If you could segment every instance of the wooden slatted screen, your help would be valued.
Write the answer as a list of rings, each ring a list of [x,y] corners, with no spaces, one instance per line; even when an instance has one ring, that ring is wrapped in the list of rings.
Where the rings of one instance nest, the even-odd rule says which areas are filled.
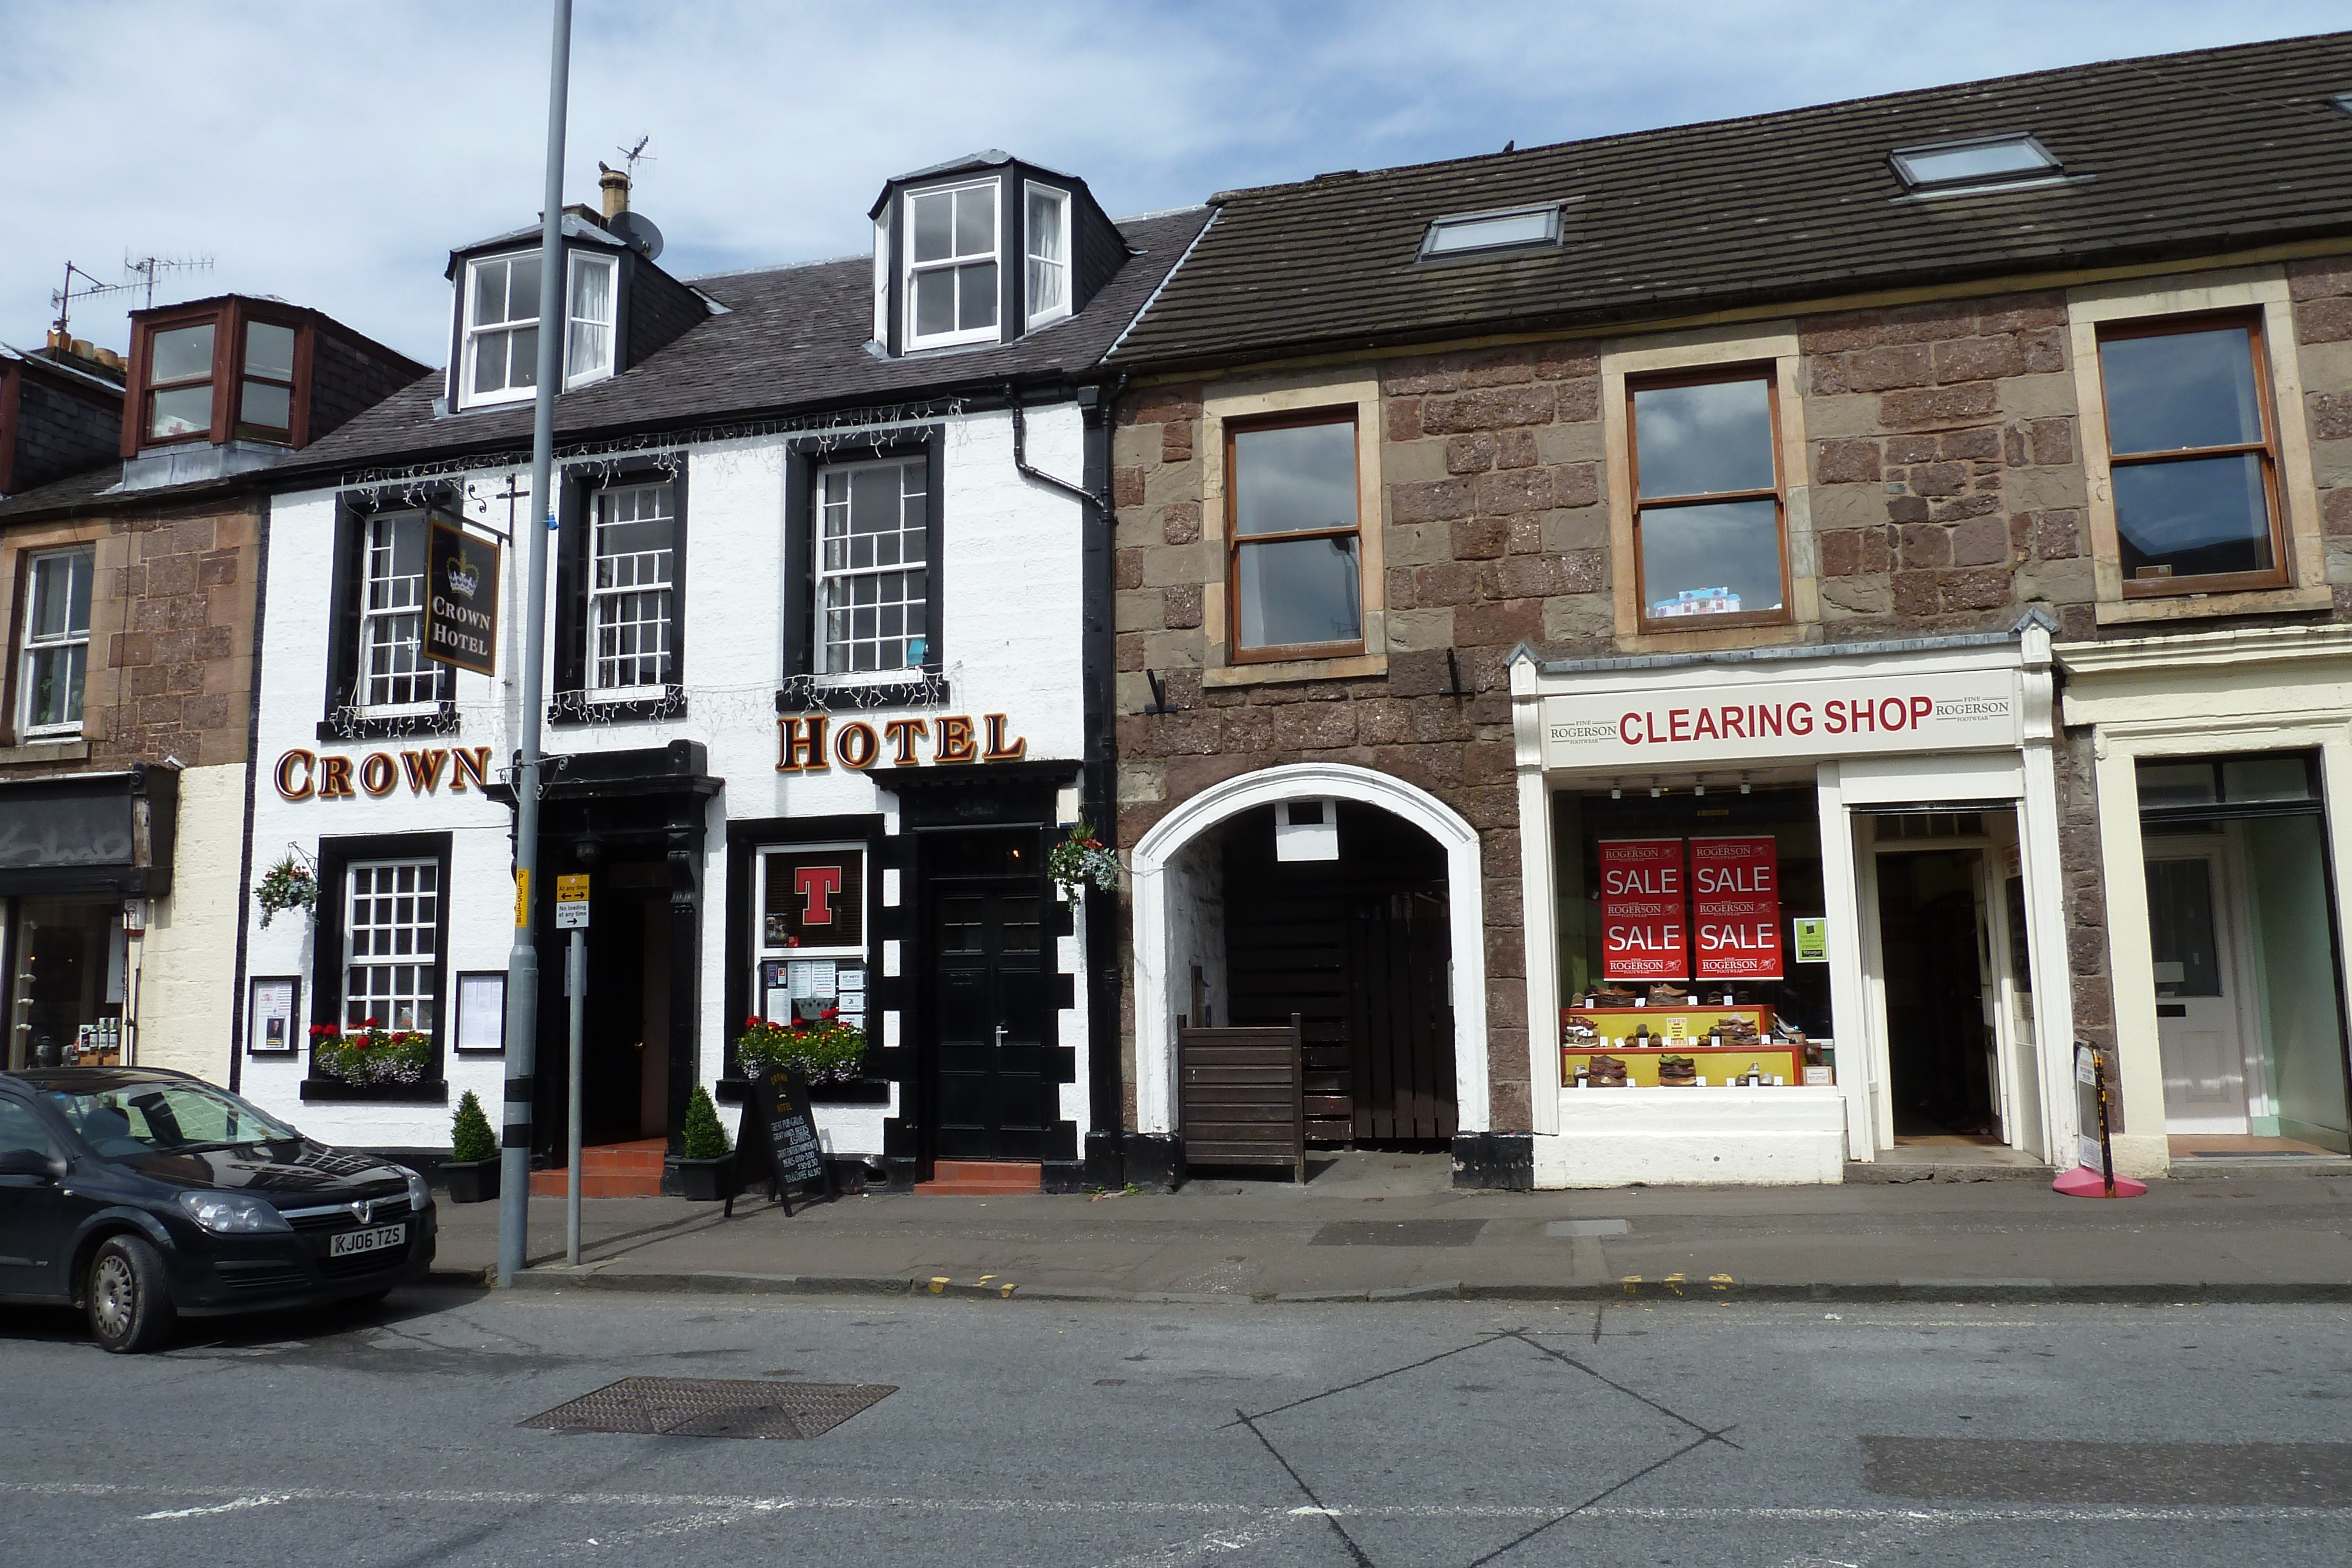
[[[1180,1127],[1188,1166],[1291,1166],[1296,1180],[1305,1181],[1305,1140],[1300,1020],[1296,1014],[1286,1028],[1177,1029]]]

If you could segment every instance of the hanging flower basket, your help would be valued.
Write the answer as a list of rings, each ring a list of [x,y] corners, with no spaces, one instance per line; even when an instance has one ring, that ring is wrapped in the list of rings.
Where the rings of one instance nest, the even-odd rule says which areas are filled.
[[[255,901],[262,912],[262,925],[267,927],[276,914],[298,907],[307,913],[314,911],[319,891],[316,875],[290,852],[275,865],[253,890]]]
[[[357,1029],[346,1030],[329,1025],[313,1026],[310,1031],[313,1047],[314,1075],[354,1085],[410,1084],[423,1081],[432,1063],[432,1036],[415,1030],[383,1030],[372,1017]]]
[[[1089,886],[1113,892],[1121,885],[1122,871],[1117,852],[1103,845],[1088,824],[1081,823],[1072,826],[1064,841],[1053,848],[1048,862],[1050,875],[1072,897]]]
[[[749,1017],[735,1043],[740,1069],[749,1076],[776,1066],[796,1067],[810,1086],[859,1080],[868,1042],[864,1030],[838,1019],[837,1009],[827,1009],[818,1019],[782,1023]]]

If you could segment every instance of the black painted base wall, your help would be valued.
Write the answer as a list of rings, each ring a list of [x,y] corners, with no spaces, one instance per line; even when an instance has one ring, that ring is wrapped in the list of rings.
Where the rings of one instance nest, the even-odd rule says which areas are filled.
[[[1456,1134],[1452,1141],[1454,1188],[1468,1190],[1529,1191],[1533,1186],[1532,1134],[1476,1133]]]

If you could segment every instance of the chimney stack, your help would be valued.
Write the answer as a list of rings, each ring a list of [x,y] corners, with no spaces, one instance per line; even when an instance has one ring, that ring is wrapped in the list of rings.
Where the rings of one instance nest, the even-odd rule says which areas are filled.
[[[613,170],[599,162],[603,215],[608,219],[628,210],[631,178],[626,172]]]

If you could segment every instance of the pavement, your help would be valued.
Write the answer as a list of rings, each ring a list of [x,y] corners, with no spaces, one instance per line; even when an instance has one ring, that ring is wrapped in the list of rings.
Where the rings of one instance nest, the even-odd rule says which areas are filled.
[[[2352,1301],[2352,1178],[2338,1162],[2256,1163],[2153,1184],[2147,1196],[2120,1201],[2062,1197],[2042,1179],[1880,1180],[1805,1187],[1643,1187],[1525,1193],[1453,1191],[1444,1155],[1355,1152],[1317,1161],[1309,1182],[1193,1180],[1177,1192],[975,1197],[877,1194],[782,1208],[749,1196],[725,1218],[717,1206],[671,1198],[583,1199],[582,1264],[564,1264],[562,1200],[533,1199],[526,1288],[798,1294],[934,1295],[1052,1301],[1316,1302],[1488,1298],[1554,1301],[1664,1298],[2260,1302]],[[443,1280],[482,1281],[497,1260],[497,1206],[444,1203],[437,1270]]]

